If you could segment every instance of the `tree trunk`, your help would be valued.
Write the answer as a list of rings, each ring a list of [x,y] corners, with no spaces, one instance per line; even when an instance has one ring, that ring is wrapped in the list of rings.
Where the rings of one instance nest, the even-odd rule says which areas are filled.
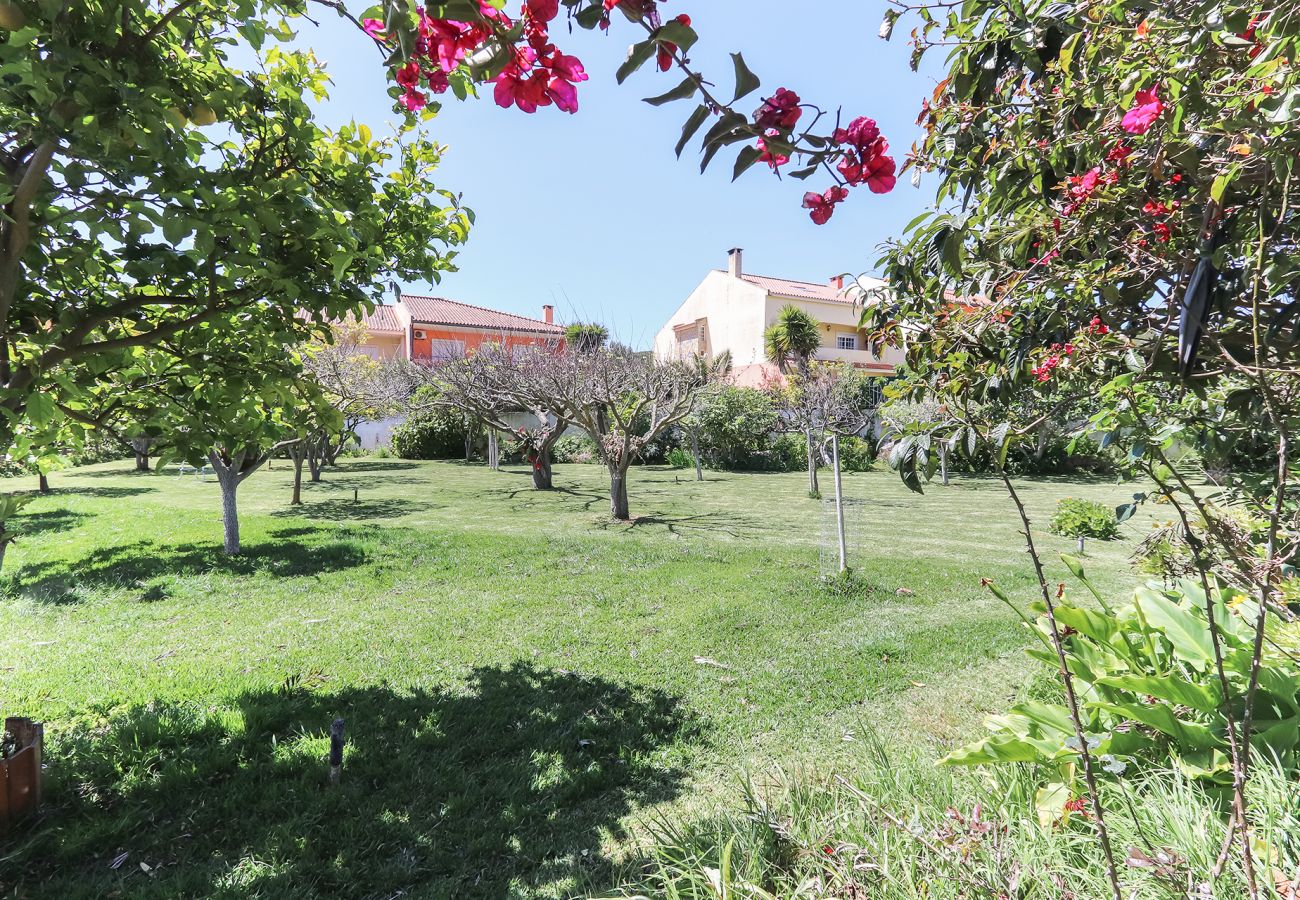
[[[10,541],[0,540],[0,569],[2,569],[4,560]],[[3,530],[4,523],[0,521],[0,530]]]
[[[322,470],[324,464],[320,447],[318,443],[314,442],[306,451],[306,459],[310,475],[310,481],[313,483],[320,483]]]
[[[832,434],[832,455],[839,559],[839,573],[844,574],[847,570],[847,551],[839,450],[838,435]]]
[[[130,440],[130,445],[133,451],[135,460],[135,470],[138,472],[150,472],[149,452],[151,448],[151,439],[147,437],[135,437]]]
[[[302,473],[305,454],[295,449],[290,451],[290,453],[294,466],[294,478],[291,505],[302,505],[301,495]]]
[[[949,478],[948,461],[948,448],[946,442],[941,442],[938,447],[938,451],[940,463],[941,480],[942,486],[948,486],[950,482]]]
[[[214,452],[211,457],[214,470],[221,490],[224,537],[223,548],[227,555],[238,555],[241,549],[236,495],[240,480],[238,467],[225,465]]]
[[[699,448],[698,433],[697,429],[693,428],[689,430],[692,452],[694,458],[696,477],[696,481],[703,481],[702,466]]]
[[[807,453],[809,484],[809,496],[814,497],[820,496],[815,449],[813,441],[811,429],[805,432]]]
[[[610,467],[611,487],[611,513],[613,518],[624,521],[630,520],[630,513],[627,489],[627,467],[622,468]]]
[[[532,466],[532,474],[533,486],[535,490],[551,490],[553,485],[553,476],[551,452],[550,444],[543,444],[538,450]]]
[[[51,490],[47,475],[43,472],[38,472],[38,489],[40,494],[50,494]]]
[[[135,458],[135,470],[138,472],[150,472],[150,463],[148,453],[136,450],[134,454]]]

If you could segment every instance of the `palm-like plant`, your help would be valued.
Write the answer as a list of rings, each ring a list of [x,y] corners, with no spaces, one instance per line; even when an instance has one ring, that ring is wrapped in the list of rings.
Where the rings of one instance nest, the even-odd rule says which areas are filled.
[[[808,375],[811,359],[821,342],[819,323],[815,318],[805,311],[791,304],[784,307],[780,310],[775,321],[764,332],[765,353],[769,361],[775,365],[785,374],[795,371],[804,376]],[[809,495],[815,498],[820,496],[817,474],[814,437],[810,429],[805,432],[808,461]]]
[[[780,310],[775,321],[767,329],[764,334],[765,353],[769,361],[785,372],[791,369],[804,370],[821,343],[819,323],[812,315],[796,306],[788,305]]]

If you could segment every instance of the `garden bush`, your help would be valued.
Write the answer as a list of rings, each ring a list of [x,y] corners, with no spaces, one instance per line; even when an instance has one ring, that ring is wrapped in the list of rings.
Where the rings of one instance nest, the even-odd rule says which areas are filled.
[[[390,441],[392,453],[401,458],[426,460],[464,458],[467,433],[471,427],[460,412],[438,408],[426,408],[410,416],[393,430]],[[474,426],[472,436],[476,446],[481,437],[481,430]]]
[[[673,448],[667,455],[666,460],[669,465],[677,469],[692,467],[694,464],[694,459],[691,454],[680,448]]]
[[[1069,497],[1059,500],[1055,513],[1050,521],[1049,528],[1052,533],[1066,537],[1081,538],[1093,538],[1101,540],[1112,540],[1119,535],[1119,526],[1114,509],[1099,502]]]
[[[586,436],[565,435],[557,440],[552,450],[552,462],[557,463],[574,463],[587,464],[599,462],[596,444],[590,437]]]
[[[776,408],[769,394],[753,388],[729,386],[707,395],[697,415],[701,455],[714,467],[732,470],[769,469],[768,456],[774,445],[774,436],[780,424]]]
[[[876,460],[876,452],[875,443],[865,438],[849,436],[841,438],[839,442],[839,450],[841,469],[846,472],[865,472],[871,469]]]

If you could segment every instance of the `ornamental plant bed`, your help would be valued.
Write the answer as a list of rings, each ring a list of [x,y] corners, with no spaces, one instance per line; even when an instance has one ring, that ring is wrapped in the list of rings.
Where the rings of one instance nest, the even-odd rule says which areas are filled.
[[[26,813],[36,810],[40,803],[42,770],[43,725],[26,718],[5,718],[3,735],[0,739],[0,831]]]

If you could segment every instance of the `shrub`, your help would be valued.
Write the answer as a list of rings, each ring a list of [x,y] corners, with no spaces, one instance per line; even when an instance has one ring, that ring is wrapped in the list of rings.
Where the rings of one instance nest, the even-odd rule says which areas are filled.
[[[727,386],[707,395],[697,415],[701,454],[714,466],[725,469],[766,469],[766,455],[773,447],[773,436],[780,424],[778,413],[772,399],[767,393],[753,388]]]
[[[1077,538],[1084,537],[1106,540],[1112,540],[1119,535],[1119,526],[1113,509],[1099,502],[1068,497],[1060,500],[1049,526],[1051,532],[1058,535]]]
[[[596,444],[590,437],[566,435],[558,439],[552,450],[552,462],[557,463],[579,463],[586,464],[599,462]]]
[[[433,409],[412,415],[394,429],[390,439],[391,451],[398,457],[408,459],[451,459],[464,457],[468,426],[462,414],[453,410]],[[477,427],[473,436],[476,442],[479,436]]]
[[[680,448],[673,448],[667,455],[666,459],[668,464],[673,467],[678,469],[692,467],[694,464],[694,459],[691,454]]]
[[[1062,599],[1055,612],[1090,748],[1106,773],[1120,775],[1131,769],[1153,770],[1173,763],[1185,777],[1226,789],[1232,778],[1222,688],[1218,680],[1204,592],[1199,582],[1183,581],[1169,589],[1155,583],[1136,589],[1131,603],[1114,610],[1094,591],[1105,615]],[[1063,788],[1079,794],[1079,746],[1066,706],[1056,702],[1025,702],[986,720],[990,736],[951,753],[943,760],[950,764],[1035,763]],[[1294,717],[1300,714],[1300,683],[1288,661],[1281,653],[1264,655],[1250,737],[1263,758],[1275,760],[1287,771],[1296,769],[1300,745]],[[1235,720],[1240,728],[1251,671],[1255,602],[1231,588],[1212,588],[1211,598]],[[1030,625],[1042,644],[1026,652],[1055,670],[1059,666],[1044,605],[1040,601],[1029,608],[1038,616]],[[1300,636],[1300,626],[1280,626],[1274,638],[1280,645]],[[1082,577],[1077,561],[1067,557],[1065,562]],[[994,592],[1025,618],[996,586]]]
[[[865,472],[870,470],[876,460],[876,455],[874,442],[858,437],[849,436],[841,438],[839,442],[839,450],[841,469],[846,472]]]

